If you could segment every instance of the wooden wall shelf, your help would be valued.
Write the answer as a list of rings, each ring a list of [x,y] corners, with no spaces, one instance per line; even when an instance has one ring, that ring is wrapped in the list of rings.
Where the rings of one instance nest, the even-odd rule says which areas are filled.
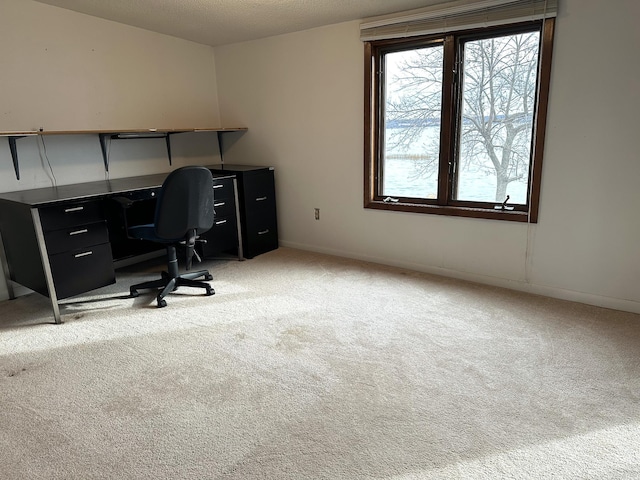
[[[221,138],[224,133],[237,132],[243,132],[248,129],[245,127],[210,127],[205,128],[163,129],[135,129],[113,130],[58,130],[0,131],[0,137],[6,137],[8,140],[16,176],[18,180],[20,179],[17,140],[21,138],[32,136],[61,135],[98,135],[100,143],[105,169],[108,173],[109,165],[109,160],[107,152],[107,139],[113,139],[117,140],[124,139],[164,138],[166,143],[168,157],[170,165],[172,160],[171,151],[170,136],[174,134],[186,133],[209,132],[216,132],[220,149],[220,153],[222,157],[222,149]]]

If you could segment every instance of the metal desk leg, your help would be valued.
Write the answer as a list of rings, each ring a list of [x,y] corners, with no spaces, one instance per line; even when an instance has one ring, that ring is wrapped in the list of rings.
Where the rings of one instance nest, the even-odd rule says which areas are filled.
[[[240,212],[239,199],[237,182],[237,178],[233,178],[234,193],[236,216],[236,222],[238,238],[238,260],[244,260],[243,249]]]
[[[43,232],[41,224],[39,212],[37,208],[32,208],[31,211],[38,244],[42,261],[45,277],[53,312],[55,324],[59,324],[62,323],[55,286],[53,279]]]
[[[8,293],[10,299],[15,299],[15,295],[11,278],[11,274],[8,263],[1,234],[0,237],[0,265],[3,270],[4,275]]]

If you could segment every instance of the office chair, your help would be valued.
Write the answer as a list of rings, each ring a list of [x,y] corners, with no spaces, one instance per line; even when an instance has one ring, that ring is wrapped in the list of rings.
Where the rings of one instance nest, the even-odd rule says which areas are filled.
[[[205,288],[207,296],[215,294],[214,289],[206,282],[213,278],[207,270],[179,274],[179,268],[176,249],[178,245],[184,244],[186,248],[186,269],[190,271],[196,242],[199,235],[209,230],[213,226],[214,208],[214,195],[212,174],[208,168],[196,166],[187,166],[175,170],[168,175],[164,182],[158,196],[153,224],[140,225],[127,227],[128,237],[164,244],[167,252],[168,269],[159,279],[130,286],[130,297],[138,297],[138,289],[162,289],[157,297],[157,307],[166,307],[164,296],[182,286]],[[204,277],[204,281],[196,281],[200,277]]]

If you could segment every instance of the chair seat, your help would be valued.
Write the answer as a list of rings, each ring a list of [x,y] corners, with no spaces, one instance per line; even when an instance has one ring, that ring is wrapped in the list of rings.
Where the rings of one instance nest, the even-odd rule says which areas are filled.
[[[128,236],[138,239],[142,240],[146,240],[154,242],[166,244],[175,243],[182,241],[183,239],[182,237],[174,239],[169,239],[161,238],[156,235],[155,224],[146,224],[144,225],[139,225],[133,226],[128,228]]]

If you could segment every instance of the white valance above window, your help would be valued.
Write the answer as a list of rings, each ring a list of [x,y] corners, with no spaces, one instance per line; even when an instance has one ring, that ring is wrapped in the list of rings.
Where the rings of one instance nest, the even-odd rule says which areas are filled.
[[[443,33],[450,31],[493,26],[548,18],[556,16],[558,0],[455,0],[411,11],[365,19],[360,26],[362,41],[409,37],[421,35]]]

